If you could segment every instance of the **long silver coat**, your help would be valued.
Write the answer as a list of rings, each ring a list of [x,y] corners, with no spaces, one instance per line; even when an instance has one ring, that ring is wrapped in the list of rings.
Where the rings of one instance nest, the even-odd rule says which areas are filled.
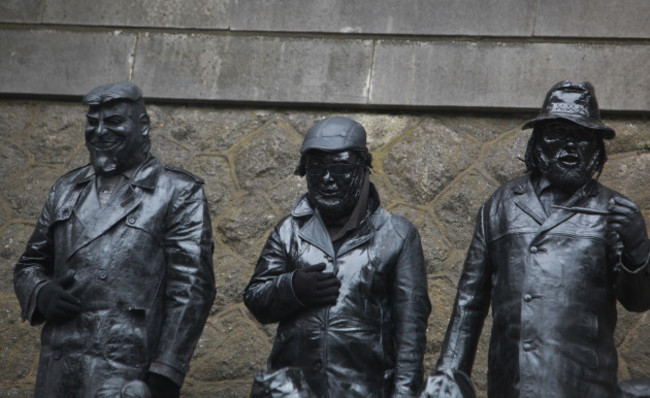
[[[407,397],[415,395],[422,383],[426,325],[430,309],[425,268],[419,235],[415,227],[404,218],[394,215],[379,207],[369,213],[361,224],[336,252],[320,217],[316,216],[307,199],[304,195],[295,206],[290,216],[279,223],[271,234],[260,256],[253,276],[244,294],[245,303],[258,320],[263,323],[279,322],[276,338],[268,362],[269,370],[295,366],[302,370],[313,392],[320,397]],[[292,287],[293,272],[298,268],[325,262],[327,271],[335,273],[341,284],[339,296],[335,305],[317,308],[305,308],[294,295]],[[373,186],[374,203],[379,203]]]
[[[493,323],[489,350],[488,393],[490,397],[572,397],[609,398],[615,396],[617,369],[617,355],[613,337],[617,318],[616,299],[632,312],[650,309],[650,277],[646,268],[636,275],[618,269],[617,244],[607,239],[606,216],[556,210],[547,218],[528,175],[505,183],[482,207],[477,218],[477,227],[467,255],[460,281],[454,309],[438,364],[438,368],[454,368],[470,373],[483,323],[491,302]],[[591,180],[577,192],[566,205],[606,210],[609,199],[619,194]]]
[[[95,214],[80,214],[80,204],[93,189],[95,175],[89,176],[89,165],[62,176],[54,185],[25,251],[15,267],[14,284],[24,318],[35,325],[44,321],[35,307],[35,292],[41,284],[74,271],[76,280],[69,291],[81,300],[82,311],[76,318],[61,324],[45,323],[42,331],[40,356],[35,396],[49,398],[92,397],[103,382],[112,377],[141,378],[150,369],[181,384],[215,295],[210,219],[200,179],[180,170],[163,167],[156,158],[150,157],[133,176],[130,183]]]

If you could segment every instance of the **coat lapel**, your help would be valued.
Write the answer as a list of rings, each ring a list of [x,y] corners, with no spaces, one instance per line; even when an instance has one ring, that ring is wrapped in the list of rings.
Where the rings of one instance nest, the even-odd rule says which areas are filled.
[[[85,221],[79,218],[78,210],[93,195],[94,181],[94,176],[88,176],[88,168],[84,168],[72,182],[72,187],[68,192],[63,200],[57,204],[57,220],[65,220],[70,225],[66,229],[65,238],[61,242],[57,242],[57,247],[70,255],[73,251],[77,238],[81,236],[85,233]]]
[[[88,244],[102,235],[112,227],[123,219],[137,207],[141,203],[146,190],[150,190],[155,187],[160,171],[161,166],[156,158],[150,156],[134,174],[130,184],[126,185],[102,207],[94,214],[89,215],[85,214],[80,215],[84,221],[85,227],[82,234],[74,243],[73,247],[68,256],[69,257]]]
[[[516,185],[513,189],[514,193],[519,196],[514,199],[516,205],[524,212],[534,219],[540,225],[544,224],[547,217],[543,207],[533,188],[530,177],[526,178],[521,184]]]
[[[311,218],[300,228],[299,235],[301,238],[315,246],[327,254],[331,259],[336,257],[333,245],[331,241],[329,233],[317,212],[314,212]]]
[[[69,257],[88,244],[92,241],[96,239],[121,220],[138,206],[142,200],[141,195],[136,194],[136,190],[128,183],[113,197],[109,201],[106,205],[100,208],[93,215],[81,214],[80,216],[84,221],[85,228],[83,233],[75,243],[72,251],[70,252]]]
[[[597,194],[598,190],[597,185],[594,180],[590,180],[573,194],[571,198],[567,202],[561,205],[566,207],[579,206],[585,202],[588,198]],[[539,233],[543,233],[554,228],[568,219],[578,214],[574,212],[560,209],[555,209],[549,216],[543,224]]]
[[[541,226],[540,233],[543,233],[557,226],[577,213],[558,209],[553,211],[547,216],[541,203],[532,185],[531,179],[529,176],[525,181],[513,188],[514,193],[518,195],[514,201],[519,208],[534,219]],[[578,190],[574,194],[563,206],[571,207],[572,206],[578,206],[584,202],[590,197],[595,195],[599,191],[595,181],[591,180]]]
[[[356,229],[356,233],[345,241],[339,249],[337,254],[334,249],[329,233],[317,211],[313,210],[305,194],[297,202],[292,211],[292,217],[310,217],[299,230],[299,236],[304,240],[310,243],[318,248],[331,258],[335,258],[348,252],[370,240],[375,234],[377,228],[375,224],[385,222],[386,215],[380,207],[372,216],[367,216],[360,226]],[[376,199],[378,203],[378,196],[375,191]],[[374,190],[374,186],[370,189]]]

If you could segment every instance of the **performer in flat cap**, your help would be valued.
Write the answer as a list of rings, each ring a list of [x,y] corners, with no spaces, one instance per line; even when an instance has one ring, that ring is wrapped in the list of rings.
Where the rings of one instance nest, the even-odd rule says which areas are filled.
[[[426,326],[430,309],[425,268],[419,234],[415,227],[404,218],[390,213],[381,207],[378,193],[369,179],[372,158],[366,147],[366,132],[358,122],[342,117],[331,117],[320,121],[307,132],[301,150],[301,158],[295,174],[307,177],[308,192],[300,198],[289,215],[277,225],[266,242],[244,296],[245,304],[261,323],[279,322],[273,348],[268,361],[268,371],[258,374],[253,389],[253,397],[413,397],[422,385]]]
[[[147,385],[129,383],[140,396],[160,397],[177,397],[215,295],[210,218],[200,179],[181,169],[165,167],[150,153],[149,121],[139,88],[129,82],[97,86],[82,99],[88,107],[85,137],[91,164],[67,173],[54,184],[26,249],[14,269],[14,284],[24,319],[34,325],[43,324],[35,397],[49,398],[92,397],[103,392],[111,380],[143,380]]]
[[[523,126],[533,129],[525,156],[528,174],[510,181],[498,189],[479,211],[475,233],[465,260],[452,315],[435,374],[429,379],[427,387],[434,387],[436,378],[450,374],[470,374],[483,322],[492,303],[492,327],[488,364],[488,397],[578,397],[603,398],[616,396],[617,356],[614,339],[617,316],[616,300],[630,311],[640,312],[650,308],[650,276],[648,265],[650,246],[644,219],[638,207],[627,198],[596,181],[606,161],[604,139],[614,139],[615,132],[601,121],[594,90],[591,84],[563,81],[554,85],[547,94],[540,114]],[[449,396],[430,389],[421,396],[430,397]]]

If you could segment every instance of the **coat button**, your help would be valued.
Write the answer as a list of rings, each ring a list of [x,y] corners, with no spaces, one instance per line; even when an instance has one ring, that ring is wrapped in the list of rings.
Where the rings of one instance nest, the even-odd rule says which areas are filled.
[[[127,222],[129,225],[133,225],[136,221],[137,220],[133,217],[129,217],[131,218],[128,218]]]
[[[530,249],[530,252],[533,253],[533,254],[538,252],[538,248],[536,246],[532,246]]]
[[[534,348],[533,344],[526,342],[528,343],[524,343],[523,347],[524,351],[532,351]]]
[[[314,363],[313,368],[312,368],[314,372],[320,372],[322,368],[322,362],[320,360],[316,360]]]
[[[98,273],[98,277],[99,279],[104,280],[106,279],[108,274],[106,270],[102,269],[100,269]]]
[[[532,300],[532,296],[530,294],[526,294],[525,296],[524,294],[524,299],[526,302],[530,302]]]
[[[62,352],[57,350],[53,353],[53,357],[56,361],[57,360],[61,359],[62,355]]]
[[[62,213],[63,217],[67,218],[68,216],[69,218],[70,213],[70,209],[64,209]]]

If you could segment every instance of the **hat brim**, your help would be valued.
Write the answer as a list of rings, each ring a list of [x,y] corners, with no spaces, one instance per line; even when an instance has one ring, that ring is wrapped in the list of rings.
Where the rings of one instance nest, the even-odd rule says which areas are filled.
[[[600,131],[604,139],[613,139],[615,136],[615,131],[601,122],[575,114],[568,114],[564,115],[555,113],[543,113],[525,123],[522,127],[522,129],[526,129],[533,128],[538,123],[546,121],[561,119],[570,121],[587,128]]]
[[[339,152],[348,150],[352,150],[367,151],[366,147],[362,147],[353,143],[341,144],[339,140],[332,140],[329,142],[322,142],[324,141],[322,137],[318,137],[320,138],[305,141],[301,147],[300,152],[302,156],[307,152],[315,150],[326,152]]]

